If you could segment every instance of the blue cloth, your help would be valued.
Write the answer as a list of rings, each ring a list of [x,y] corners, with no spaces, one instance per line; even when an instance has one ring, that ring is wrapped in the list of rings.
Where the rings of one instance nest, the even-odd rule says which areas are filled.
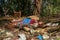
[[[43,36],[42,35],[38,35],[37,37],[39,40],[43,40]]]
[[[23,25],[28,25],[30,23],[31,19],[30,18],[26,18],[22,21]]]

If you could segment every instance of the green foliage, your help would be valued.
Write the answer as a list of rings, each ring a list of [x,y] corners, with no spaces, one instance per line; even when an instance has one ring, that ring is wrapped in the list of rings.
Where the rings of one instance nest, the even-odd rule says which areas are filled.
[[[48,16],[58,14],[60,10],[60,1],[58,0],[43,0],[43,4],[42,11],[42,16]]]
[[[24,15],[32,15],[33,11],[34,11],[35,5],[34,6],[35,2],[34,0],[3,0],[2,5],[3,8],[5,9],[9,9],[11,11],[9,11],[11,15],[14,10],[16,11],[20,11],[21,10]],[[41,16],[52,16],[57,14],[60,13],[60,0],[42,0],[42,9]]]
[[[3,6],[4,10],[7,9],[9,9],[10,14],[13,14],[11,13],[15,10],[16,11],[20,11],[21,10],[24,16],[25,15],[31,15],[33,11],[34,7],[34,2],[31,1],[33,0],[3,0],[2,4],[2,8]]]

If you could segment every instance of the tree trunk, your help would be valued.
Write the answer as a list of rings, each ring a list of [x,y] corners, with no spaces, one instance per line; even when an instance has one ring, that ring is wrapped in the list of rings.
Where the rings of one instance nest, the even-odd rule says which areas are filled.
[[[34,12],[33,11],[34,15],[40,16],[41,11],[42,1],[43,0],[35,0],[35,7],[36,5]]]

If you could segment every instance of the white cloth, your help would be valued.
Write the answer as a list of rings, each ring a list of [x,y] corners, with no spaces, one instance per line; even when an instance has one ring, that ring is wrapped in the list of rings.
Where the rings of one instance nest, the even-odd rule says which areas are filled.
[[[47,23],[46,26],[51,26],[52,23]]]
[[[23,34],[19,34],[20,37],[19,40],[26,40],[26,38],[25,34],[21,33]]]
[[[52,26],[58,26],[60,24],[58,23],[53,23]]]
[[[43,35],[43,39],[49,39],[49,36],[47,35]]]

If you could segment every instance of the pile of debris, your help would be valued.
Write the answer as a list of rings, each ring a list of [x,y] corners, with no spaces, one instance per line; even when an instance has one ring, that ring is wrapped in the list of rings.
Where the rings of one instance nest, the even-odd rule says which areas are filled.
[[[59,36],[60,34],[58,34],[56,33],[56,35],[51,36],[52,35],[51,33],[49,34],[49,31],[52,29],[52,30],[59,26],[59,23],[50,23],[50,22],[49,23],[46,23],[40,20],[39,20],[39,17],[29,16],[29,17],[25,18],[23,20],[20,20],[20,19],[14,19],[6,25],[5,25],[5,27],[2,28],[0,28],[0,40],[55,40],[55,37],[56,37],[56,39],[59,38],[60,36]],[[54,37],[54,36],[56,36]],[[53,34],[54,34],[54,33]]]

